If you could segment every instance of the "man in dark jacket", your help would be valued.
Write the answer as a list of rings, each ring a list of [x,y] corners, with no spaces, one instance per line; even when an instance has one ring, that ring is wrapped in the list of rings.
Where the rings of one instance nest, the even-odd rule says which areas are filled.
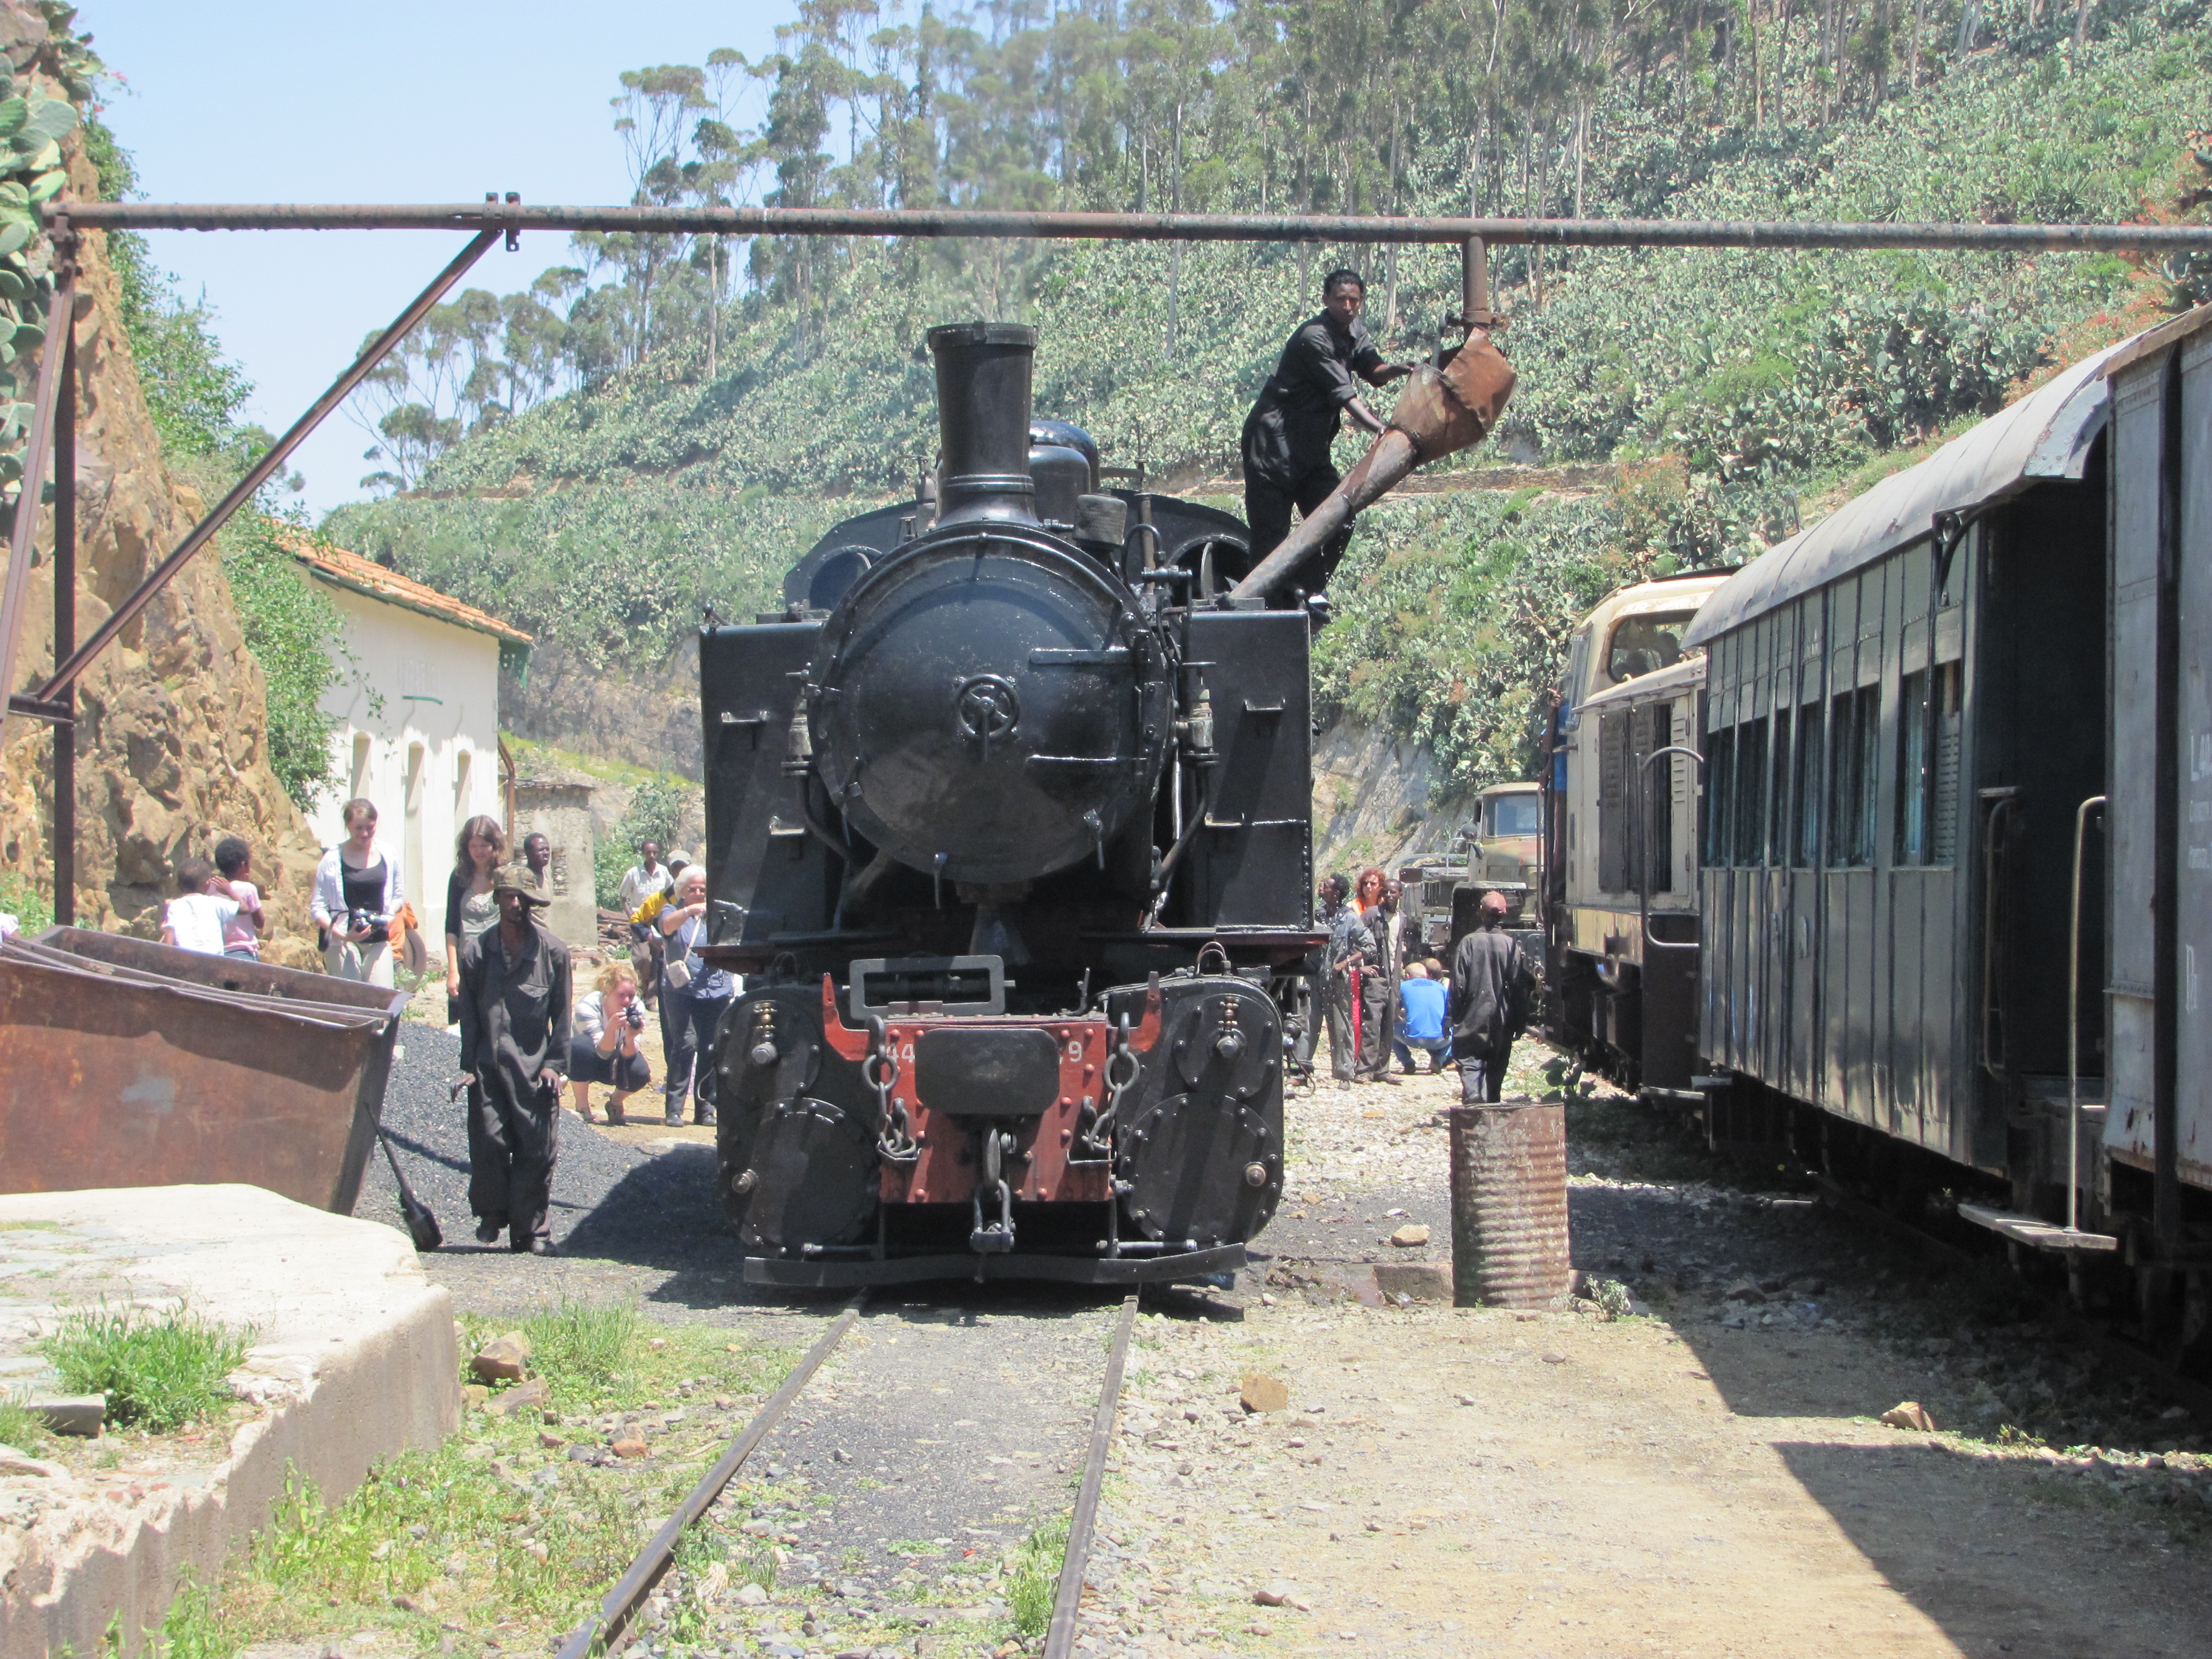
[[[1501,928],[1510,908],[1503,894],[1493,891],[1484,894],[1479,907],[1480,926],[1463,938],[1455,955],[1449,978],[1448,1015],[1452,1023],[1453,1054],[1461,1074],[1463,1104],[1474,1105],[1498,1102],[1513,1042],[1526,1025],[1534,987],[1534,973],[1516,941]]]
[[[1359,320],[1364,301],[1364,282],[1357,271],[1337,269],[1323,278],[1323,310],[1294,332],[1245,422],[1241,445],[1253,565],[1261,560],[1289,535],[1293,505],[1301,514],[1310,513],[1334,490],[1340,479],[1332,460],[1332,447],[1344,415],[1364,431],[1380,435],[1385,424],[1362,399],[1353,374],[1378,387],[1412,372],[1407,366],[1386,364]],[[1328,539],[1279,591],[1322,592],[1349,542],[1349,526]]]
[[[507,866],[497,872],[493,890],[501,911],[501,922],[464,945],[460,963],[461,1066],[469,1085],[470,1200],[480,1243],[493,1243],[505,1228],[513,1250],[552,1255],[549,1221],[550,1178],[557,1154],[558,1109],[571,1042],[571,970],[568,948],[538,924],[533,912],[550,901],[541,878],[526,867]]]

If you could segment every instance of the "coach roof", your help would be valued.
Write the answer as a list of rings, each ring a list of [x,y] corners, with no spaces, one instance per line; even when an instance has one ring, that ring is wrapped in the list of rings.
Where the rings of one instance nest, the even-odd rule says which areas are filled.
[[[2015,493],[2038,479],[2080,478],[2108,414],[2108,374],[2121,364],[2212,322],[2211,306],[2124,341],[2075,363],[2039,389],[1945,445],[1928,459],[1888,477],[1811,527],[1773,547],[1711,594],[1684,638],[1687,646],[1701,646],[1767,611],[1934,533],[1939,518],[1970,513]]]

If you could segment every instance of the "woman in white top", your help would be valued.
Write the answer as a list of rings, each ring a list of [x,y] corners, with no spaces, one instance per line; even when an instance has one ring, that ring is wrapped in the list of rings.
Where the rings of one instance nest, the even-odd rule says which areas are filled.
[[[388,924],[404,900],[398,861],[386,855],[376,842],[377,808],[364,797],[346,802],[342,815],[348,838],[324,855],[316,873],[310,911],[325,931],[325,968],[331,975],[388,988],[393,985],[393,967],[389,945]]]

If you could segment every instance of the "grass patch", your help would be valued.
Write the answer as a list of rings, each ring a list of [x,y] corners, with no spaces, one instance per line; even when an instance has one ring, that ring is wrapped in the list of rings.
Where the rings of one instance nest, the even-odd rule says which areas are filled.
[[[738,1346],[720,1340],[727,1333],[693,1328],[650,1326],[635,1303],[600,1304],[567,1301],[520,1320],[464,1316],[463,1382],[475,1381],[467,1370],[469,1358],[487,1340],[519,1328],[531,1344],[530,1372],[549,1380],[556,1410],[629,1408],[653,1399],[665,1399],[702,1370],[732,1373],[727,1379],[742,1389],[746,1384],[733,1358]]]
[[[534,1364],[547,1375],[574,1387],[603,1393],[621,1389],[634,1376],[633,1353],[649,1360],[654,1352],[643,1332],[643,1320],[636,1306],[628,1303],[599,1305],[565,1301],[551,1310],[529,1316],[521,1327],[532,1344]]]
[[[1068,1538],[1069,1522],[1063,1517],[1049,1522],[1032,1531],[1016,1551],[1005,1581],[1005,1600],[1017,1632],[1027,1641],[1043,1636],[1050,1622]]]
[[[0,1395],[0,1443],[28,1452],[44,1440],[46,1432],[43,1418],[15,1400]]]
[[[365,1630],[378,1632],[393,1653],[434,1652],[450,1638],[465,1651],[545,1652],[548,1640],[573,1628],[674,1507],[722,1443],[719,1432],[650,1431],[655,1455],[648,1464],[605,1468],[569,1461],[562,1449],[539,1443],[545,1424],[535,1411],[511,1419],[474,1413],[441,1447],[387,1459],[343,1502],[331,1504],[312,1482],[295,1475],[270,1525],[257,1536],[247,1559],[209,1587],[179,1598],[162,1627],[163,1659],[226,1659],[260,1642],[312,1644]],[[556,1433],[576,1444],[602,1443],[629,1407],[756,1391],[782,1376],[791,1357],[782,1350],[729,1342],[727,1330],[650,1324],[632,1307],[599,1308],[568,1303],[520,1322],[532,1343],[532,1374],[546,1377],[563,1418]],[[775,1553],[749,1538],[732,1540],[724,1582],[774,1582]],[[694,1579],[720,1561],[722,1541],[704,1530],[690,1535],[678,1567]],[[703,1636],[707,1607],[672,1607],[670,1636],[694,1641]],[[479,1340],[515,1328],[517,1322],[467,1320],[467,1336]]]
[[[131,1309],[115,1310],[104,1305],[64,1315],[58,1330],[41,1344],[68,1393],[105,1395],[110,1423],[160,1432],[181,1428],[227,1407],[232,1397],[226,1378],[242,1363],[254,1334],[252,1328],[228,1327],[184,1310],[155,1317]]]

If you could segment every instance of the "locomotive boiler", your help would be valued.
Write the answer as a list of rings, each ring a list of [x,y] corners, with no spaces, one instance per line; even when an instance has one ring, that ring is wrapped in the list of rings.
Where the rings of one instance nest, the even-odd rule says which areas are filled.
[[[959,1276],[1030,1276],[1115,1283],[1205,1277],[1235,1269],[1280,1200],[1284,1071],[1296,985],[1311,950],[1309,616],[1215,592],[1212,567],[1245,562],[1243,525],[1201,505],[1104,488],[1096,445],[1076,427],[1031,419],[1032,329],[982,323],[932,329],[942,461],[915,501],[842,523],[792,569],[781,611],[702,633],[711,958],[746,976],[714,1043],[719,1194],[757,1284],[829,1285]]]

